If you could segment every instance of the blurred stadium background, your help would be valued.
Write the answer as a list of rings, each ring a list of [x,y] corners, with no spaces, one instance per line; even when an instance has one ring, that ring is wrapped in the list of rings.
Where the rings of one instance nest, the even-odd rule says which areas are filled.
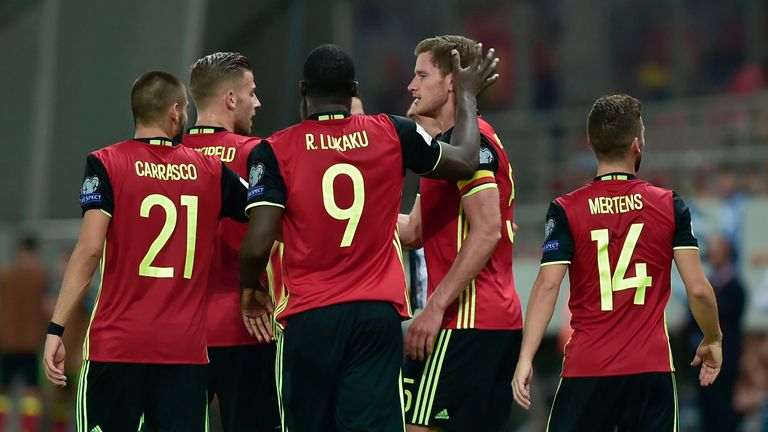
[[[550,199],[592,179],[595,163],[586,143],[585,121],[592,102],[600,95],[623,91],[643,100],[647,148],[640,177],[678,191],[692,207],[694,227],[703,245],[715,233],[724,233],[735,248],[735,264],[748,296],[740,325],[744,340],[740,362],[725,365],[739,375],[731,405],[742,418],[741,431],[768,431],[768,152],[768,3],[764,0],[627,0],[620,2],[561,0],[445,0],[438,3],[400,0],[224,0],[106,1],[88,0],[0,0],[0,92],[4,99],[0,121],[2,152],[0,159],[0,264],[12,260],[19,235],[31,232],[41,239],[43,260],[52,272],[49,295],[58,293],[58,261],[75,242],[79,227],[78,194],[86,153],[132,135],[129,93],[134,78],[148,69],[164,69],[187,81],[192,61],[212,51],[241,51],[252,60],[261,106],[254,121],[253,135],[265,136],[298,120],[298,81],[304,56],[316,45],[332,41],[349,50],[355,60],[366,112],[404,113],[411,99],[406,87],[412,76],[414,46],[423,38],[438,34],[462,33],[498,50],[502,79],[481,98],[480,111],[496,128],[509,154],[516,178],[516,221],[520,228],[515,241],[515,278],[524,306],[538,265],[544,213]],[[676,282],[669,307],[668,320],[679,375],[682,430],[702,430],[701,403],[687,364],[692,356],[684,287]],[[524,431],[543,430],[560,366],[557,337],[563,318],[558,314],[537,360],[535,408],[529,415],[514,409]],[[403,206],[407,211],[413,198],[409,187]]]

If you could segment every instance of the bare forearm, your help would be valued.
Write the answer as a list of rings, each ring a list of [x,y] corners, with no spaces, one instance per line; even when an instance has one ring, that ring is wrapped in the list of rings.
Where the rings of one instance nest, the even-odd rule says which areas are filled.
[[[699,290],[702,294],[693,294],[689,292],[688,298],[690,307],[693,315],[699,327],[702,331],[706,340],[710,342],[722,339],[722,335],[719,323],[718,310],[715,295],[709,283],[705,281],[707,286]]]
[[[78,245],[75,248],[67,265],[58,299],[53,314],[52,321],[61,325],[65,325],[82,296],[90,285],[94,273],[101,257],[101,251],[94,249],[89,251]]]
[[[456,93],[456,103],[455,126],[451,138],[451,144],[457,147],[462,158],[468,160],[476,160],[480,144],[480,133],[477,118],[477,103],[475,94],[465,91],[460,91]]]
[[[559,291],[559,284],[557,285],[542,282],[537,280],[533,287],[526,314],[524,326],[523,340],[520,353],[521,358],[533,359],[540,345],[541,341],[553,315]]]
[[[470,230],[452,266],[429,300],[433,305],[441,310],[445,310],[471,282],[484,267],[494,250],[500,238],[500,232],[484,232]]]

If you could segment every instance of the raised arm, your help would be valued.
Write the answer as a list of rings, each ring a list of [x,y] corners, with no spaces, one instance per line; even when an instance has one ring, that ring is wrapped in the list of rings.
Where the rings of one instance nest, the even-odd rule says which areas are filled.
[[[480,135],[477,117],[477,103],[476,96],[497,80],[499,75],[494,73],[499,60],[495,55],[494,49],[490,49],[483,59],[482,52],[482,44],[477,44],[476,48],[478,60],[466,68],[461,68],[459,54],[455,49],[452,53],[452,69],[454,89],[456,100],[456,111],[455,124],[450,143],[440,142],[442,154],[434,170],[424,176],[428,177],[455,180],[461,180],[471,177],[477,168],[480,145]]]

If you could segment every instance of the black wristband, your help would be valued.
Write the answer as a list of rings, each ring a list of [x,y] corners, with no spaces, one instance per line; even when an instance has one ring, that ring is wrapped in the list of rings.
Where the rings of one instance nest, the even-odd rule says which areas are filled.
[[[64,330],[64,326],[62,326],[52,321],[50,321],[48,325],[47,332],[47,334],[55,335],[60,337],[63,336]]]

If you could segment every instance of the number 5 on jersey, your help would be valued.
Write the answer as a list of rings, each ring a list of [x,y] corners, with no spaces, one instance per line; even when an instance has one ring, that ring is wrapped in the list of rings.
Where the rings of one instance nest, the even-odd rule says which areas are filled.
[[[600,283],[601,301],[601,311],[613,311],[613,291],[618,291],[635,288],[634,304],[643,305],[645,301],[645,291],[652,283],[652,278],[647,275],[647,264],[642,262],[635,264],[635,277],[625,279],[625,275],[644,225],[643,223],[632,224],[622,247],[615,271],[611,272],[608,250],[609,242],[609,233],[607,229],[591,230],[591,240],[597,242],[597,260]]]
[[[339,247],[349,247],[353,241],[363,210],[365,199],[364,181],[362,174],[359,169],[352,165],[343,163],[333,165],[326,170],[323,176],[322,181],[323,202],[326,212],[332,217],[337,220],[346,220],[347,224]],[[353,187],[353,201],[349,208],[341,208],[337,205],[334,189],[334,180],[341,175],[347,176],[351,179]]]

